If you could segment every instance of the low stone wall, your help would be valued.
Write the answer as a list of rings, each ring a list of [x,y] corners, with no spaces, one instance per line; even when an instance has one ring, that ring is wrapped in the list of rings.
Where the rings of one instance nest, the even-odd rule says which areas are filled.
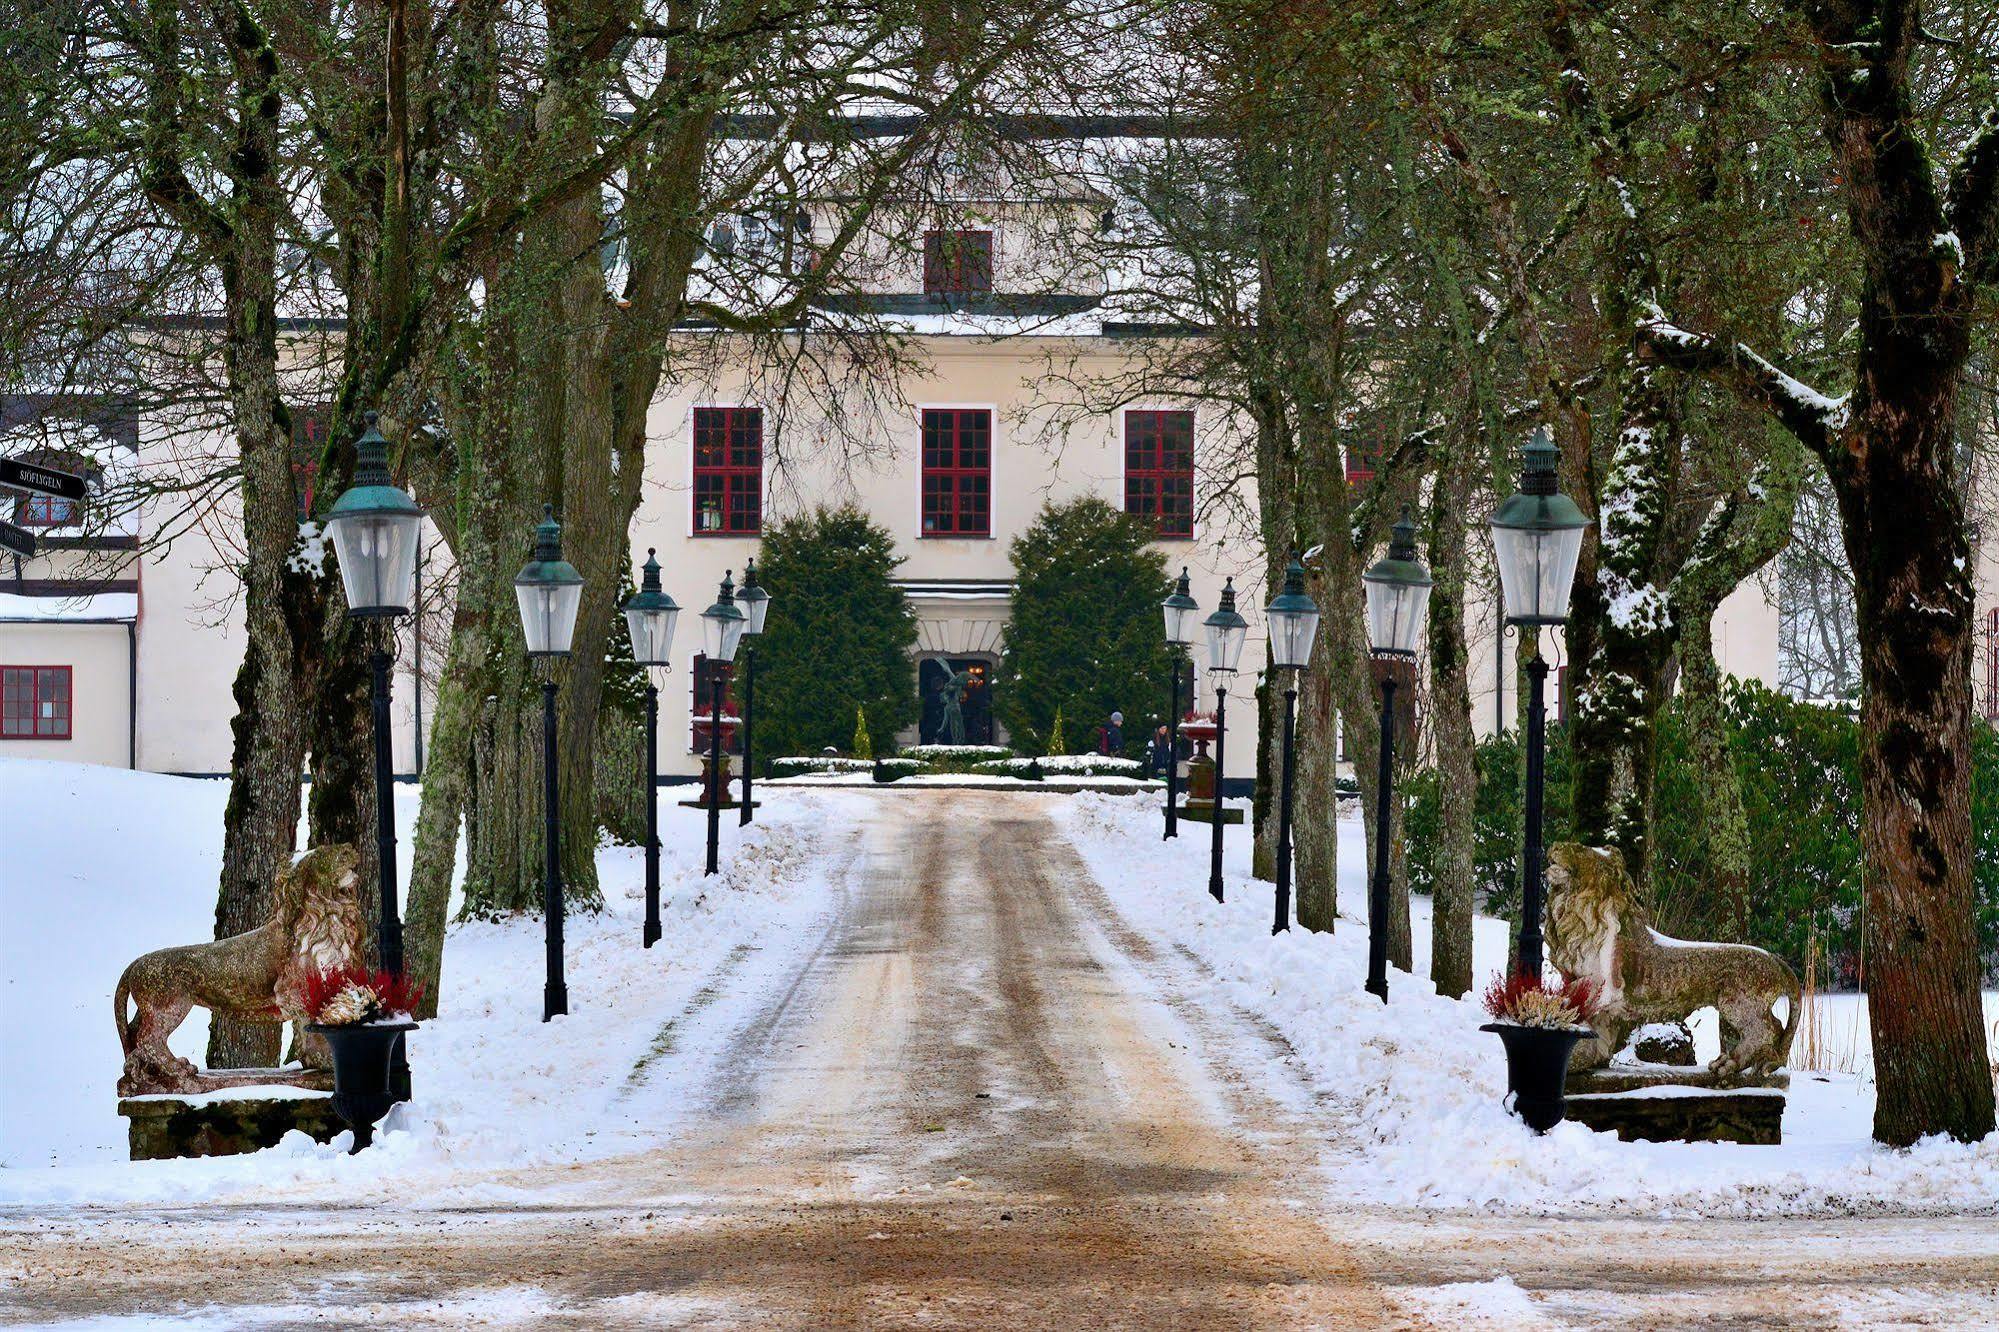
[[[274,1146],[288,1133],[297,1129],[324,1144],[345,1128],[333,1109],[329,1092],[284,1086],[263,1086],[197,1095],[153,1095],[122,1098],[117,1112],[127,1119],[130,1157],[134,1161],[241,1154]]]
[[[1753,1145],[1777,1145],[1781,1140],[1781,1123],[1786,1099],[1784,1091],[1772,1088],[1713,1089],[1680,1085],[1657,1085],[1621,1091],[1571,1094],[1566,1099],[1567,1117],[1598,1131],[1615,1131],[1622,1141],[1732,1142]]]

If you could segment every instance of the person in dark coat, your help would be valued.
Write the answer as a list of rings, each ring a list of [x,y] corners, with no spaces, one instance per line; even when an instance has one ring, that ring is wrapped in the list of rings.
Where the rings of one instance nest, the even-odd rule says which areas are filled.
[[[1160,725],[1148,745],[1146,761],[1148,772],[1162,779],[1167,776],[1175,757],[1169,729],[1166,725]]]
[[[1124,743],[1122,728],[1122,712],[1112,711],[1108,725],[1100,728],[1099,751],[1103,755],[1119,756],[1123,755]]]

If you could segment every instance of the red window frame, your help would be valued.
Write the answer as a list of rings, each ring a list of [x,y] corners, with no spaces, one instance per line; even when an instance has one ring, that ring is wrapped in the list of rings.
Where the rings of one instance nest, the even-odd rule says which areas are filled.
[[[921,414],[921,535],[926,538],[990,537],[991,529],[992,411],[981,408],[924,408]]]
[[[1378,440],[1365,444],[1350,445],[1345,452],[1345,476],[1349,485],[1371,481],[1375,477],[1377,465],[1382,455],[1382,449]]]
[[[762,410],[755,407],[696,407],[693,418],[693,533],[698,536],[754,536],[761,532]],[[703,519],[712,514],[712,526]]]
[[[704,653],[695,653],[690,674],[691,696],[689,753],[704,754],[709,752],[708,730],[713,714],[713,679],[716,671],[723,673],[723,714],[725,718],[742,716],[734,692],[733,663],[718,663],[712,668]],[[726,734],[723,748],[725,753],[740,752],[738,728]]]
[[[65,665],[0,665],[0,740],[71,740],[73,732],[73,684],[72,667]],[[50,703],[55,714],[45,720],[48,726],[59,726],[60,730],[44,729],[43,702]]]
[[[1987,616],[1985,653],[1986,657],[1986,691],[1984,717],[1989,721],[1999,721],[1999,606],[1989,610]]]
[[[1124,414],[1125,450],[1125,512],[1153,520],[1158,536],[1164,539],[1192,539],[1194,482],[1194,412],[1183,409],[1129,409]]]
[[[23,496],[17,501],[15,521],[20,525],[41,528],[52,528],[72,525],[79,521],[82,507],[78,501],[64,497],[35,494]]]
[[[993,258],[993,233],[989,230],[933,230],[925,232],[923,255],[924,293],[930,295],[953,296],[989,295],[992,290]]]

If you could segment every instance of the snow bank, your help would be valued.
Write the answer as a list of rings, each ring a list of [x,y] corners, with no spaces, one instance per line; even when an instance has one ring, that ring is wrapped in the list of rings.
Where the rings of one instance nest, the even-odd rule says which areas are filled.
[[[1213,997],[1264,1017],[1284,1034],[1322,1097],[1330,1176],[1340,1201],[1459,1208],[1736,1215],[1954,1211],[1999,1209],[1999,1138],[1971,1146],[1936,1139],[1899,1152],[1871,1143],[1872,1087],[1851,1077],[1797,1073],[1785,1114],[1783,1146],[1624,1143],[1571,1122],[1538,1139],[1503,1109],[1505,1062],[1497,1039],[1476,1029],[1485,1018],[1475,1001],[1442,999],[1424,976],[1391,971],[1389,1005],[1366,994],[1365,866],[1362,831],[1353,819],[1340,823],[1340,929],[1330,937],[1297,929],[1270,936],[1271,885],[1248,878],[1249,836],[1232,828],[1228,844],[1226,905],[1205,895],[1207,837],[1162,841],[1154,802],[1090,793],[1055,808],[1072,842],[1132,925],[1192,951],[1209,968]],[[1481,919],[1477,927],[1475,980],[1502,969],[1506,953],[1505,923]],[[1413,910],[1419,972],[1427,968],[1428,909],[1420,898]]]
[[[443,1206],[515,1196],[491,1171],[598,1157],[657,1144],[681,1114],[666,1085],[686,1086],[685,1065],[711,1056],[745,1005],[823,934],[836,902],[839,840],[857,819],[838,793],[799,793],[765,806],[751,829],[725,828],[722,873],[703,878],[704,815],[661,797],[663,940],[642,948],[644,857],[638,848],[604,847],[597,858],[606,911],[568,916],[565,949],[570,1015],[542,1024],[543,932],[539,918],[454,924],[443,958],[442,1012],[409,1038],[415,1102],[392,1113],[372,1150],[345,1158],[346,1135],[323,1147],[298,1134],[262,1154],[191,1161],[127,1163],[113,1085],[121,1069],[109,999],[119,971],[141,951],[210,934],[225,785],[38,761],[0,759],[0,807],[6,811],[4,1012],[0,1012],[0,1201],[220,1200],[287,1195]],[[205,1037],[197,1010],[173,1045],[199,1061]],[[741,981],[712,1003],[695,995],[721,976]],[[399,808],[406,835],[417,801],[406,787]],[[691,1003],[715,1020],[682,1029]]]

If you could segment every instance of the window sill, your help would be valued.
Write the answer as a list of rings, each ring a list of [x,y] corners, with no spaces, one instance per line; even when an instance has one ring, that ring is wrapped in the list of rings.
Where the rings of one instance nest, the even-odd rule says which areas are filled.
[[[760,530],[754,531],[703,531],[697,530],[689,534],[692,538],[706,540],[735,538],[740,539],[759,539],[762,534]]]
[[[919,539],[931,541],[948,541],[952,540],[975,541],[991,541],[995,537],[990,533],[977,534],[971,533],[927,533],[919,533]]]

